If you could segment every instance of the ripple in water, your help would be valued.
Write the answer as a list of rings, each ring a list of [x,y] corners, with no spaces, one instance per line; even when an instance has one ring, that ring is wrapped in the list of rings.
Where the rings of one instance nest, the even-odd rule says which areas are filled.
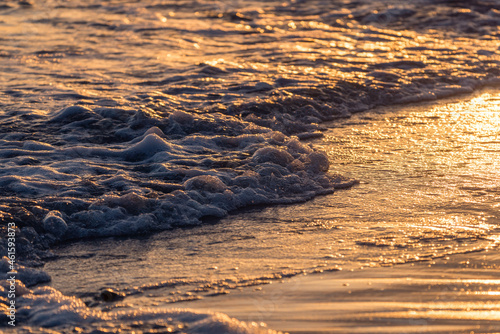
[[[187,286],[181,298],[196,296],[192,281],[227,288],[230,273],[238,273],[232,282],[244,284],[302,272],[353,266],[397,263],[490,247],[495,236],[495,158],[495,111],[482,111],[483,105],[499,106],[494,95],[466,104],[478,112],[437,111],[395,115],[372,113],[334,124],[334,132],[326,132],[325,121],[339,120],[380,105],[438,99],[498,82],[498,41],[499,9],[495,1],[456,2],[414,1],[279,1],[180,1],[113,2],[44,0],[35,2],[5,1],[0,7],[2,34],[0,100],[0,218],[3,224],[17,223],[19,274],[26,286],[48,281],[48,275],[32,268],[53,257],[53,247],[64,242],[107,236],[154,235],[146,241],[120,240],[114,263],[95,275],[99,286],[108,284],[125,293],[143,292],[163,280],[168,264],[176,267],[173,284]],[[87,317],[88,309],[76,299],[60,299],[57,291],[42,288],[25,300],[26,310],[19,316],[35,326],[42,325],[27,309],[35,305],[51,305],[53,299],[73,305],[69,316],[55,318],[53,325],[72,325],[83,318],[112,322],[119,318]],[[73,283],[87,270],[79,266],[70,274],[69,266],[96,263],[109,249],[110,240],[99,240],[92,244],[76,244],[58,252]],[[252,211],[197,230],[158,231],[203,224],[235,210],[254,205],[287,204],[305,201],[355,184],[354,179],[363,181],[358,187],[299,206]],[[142,276],[128,274],[124,258],[138,264],[146,257],[151,262]],[[77,292],[62,284],[59,288],[68,293],[89,293],[86,284]],[[119,270],[124,274],[110,281],[108,268]],[[271,258],[267,268],[258,268],[263,258]],[[172,246],[159,252],[157,245],[171,242]],[[5,254],[6,240],[2,235],[0,248]],[[226,322],[217,315],[209,324]],[[300,141],[324,136],[325,141]],[[221,254],[228,254],[227,263],[218,259]],[[216,268],[211,279],[206,266]],[[56,286],[60,275],[52,268]],[[198,319],[191,313],[187,322]]]

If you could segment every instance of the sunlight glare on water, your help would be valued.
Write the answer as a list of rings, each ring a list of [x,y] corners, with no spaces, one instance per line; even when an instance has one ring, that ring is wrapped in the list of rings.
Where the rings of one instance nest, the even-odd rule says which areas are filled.
[[[392,243],[377,235],[368,244],[381,246],[401,244],[401,236],[407,233],[420,233],[424,230],[442,233],[445,239],[456,241],[478,233],[477,238],[497,242],[494,231],[499,229],[498,203],[500,175],[498,165],[500,158],[500,101],[498,93],[487,92],[469,100],[455,100],[429,107],[419,105],[402,108],[396,107],[397,113],[388,108],[356,116],[330,131],[322,142],[323,147],[334,162],[335,170],[360,180],[361,184],[351,191],[339,194],[331,205],[332,215],[350,217],[354,211],[359,220],[389,220],[388,227],[403,224],[405,233],[396,233]],[[425,241],[421,239],[419,247],[426,248]],[[437,250],[430,247],[431,254]]]
[[[495,205],[499,190],[497,186],[499,178],[498,168],[500,148],[499,131],[500,119],[498,94],[486,93],[467,102],[452,102],[427,109],[420,106],[404,108],[407,112],[393,114],[385,112],[374,112],[358,116],[355,120],[351,119],[332,131],[322,143],[333,161],[344,166],[341,171],[363,181],[375,170],[381,173],[368,179],[369,185],[363,186],[364,191],[375,191],[383,185],[384,193],[390,193],[392,197],[389,204],[395,209],[395,214],[407,210],[410,215],[428,211],[437,212],[477,214],[481,217],[497,221],[496,212],[490,208]],[[352,129],[348,127],[355,124],[359,125]],[[384,211],[380,204],[377,209]]]

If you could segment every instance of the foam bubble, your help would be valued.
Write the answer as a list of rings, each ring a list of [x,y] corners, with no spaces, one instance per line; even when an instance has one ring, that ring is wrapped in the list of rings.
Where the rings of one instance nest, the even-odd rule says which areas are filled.
[[[214,193],[215,192],[224,192],[227,188],[225,184],[221,180],[215,176],[207,175],[202,175],[191,178],[184,183],[184,187],[188,190],[199,190],[206,191]]]
[[[253,160],[258,163],[271,162],[282,166],[286,166],[288,164],[293,161],[293,157],[286,151],[277,148],[269,147],[264,147],[266,148],[261,148],[256,151],[252,157]]]
[[[164,151],[170,151],[171,147],[168,142],[163,139],[155,133],[152,133],[145,136],[143,140],[129,148],[123,151],[124,156],[127,160],[131,160],[135,161],[142,160],[149,158],[155,155],[156,153]]]
[[[58,211],[50,211],[47,215],[43,220],[43,226],[45,230],[49,233],[53,234],[56,238],[61,238],[66,232],[68,228],[68,227],[60,212]]]
[[[71,106],[61,110],[61,111],[55,114],[50,120],[50,122],[67,123],[75,122],[76,121],[80,121],[91,117],[95,117],[96,114],[89,109],[81,106]]]

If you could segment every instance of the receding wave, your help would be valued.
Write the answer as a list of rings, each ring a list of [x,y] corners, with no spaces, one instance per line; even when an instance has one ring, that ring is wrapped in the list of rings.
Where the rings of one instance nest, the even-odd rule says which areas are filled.
[[[0,87],[0,219],[4,227],[13,222],[17,227],[17,253],[28,269],[51,256],[50,247],[63,241],[94,237],[146,234],[175,227],[198,225],[208,218],[226,216],[229,212],[248,206],[300,202],[350,186],[357,182],[331,172],[328,156],[303,140],[322,136],[325,121],[333,121],[377,106],[437,99],[500,83],[499,31],[500,7],[496,1],[273,1],[254,1],[244,4],[232,1],[173,1],[119,2],[81,1],[65,2],[45,0],[41,1],[5,1],[0,7],[1,42],[0,65],[3,81]],[[27,286],[51,279],[42,272],[30,273],[24,282]],[[4,255],[8,241],[2,236],[0,249]]]

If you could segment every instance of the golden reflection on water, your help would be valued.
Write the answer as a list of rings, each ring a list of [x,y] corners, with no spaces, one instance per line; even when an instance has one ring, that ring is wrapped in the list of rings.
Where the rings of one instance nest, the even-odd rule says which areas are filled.
[[[498,199],[500,195],[500,92],[487,90],[469,99],[457,98],[431,106],[419,105],[395,109],[394,114],[386,108],[358,116],[331,130],[323,141],[323,148],[328,152],[336,171],[350,175],[362,181],[359,187],[343,195],[342,202],[331,206],[331,210],[337,212],[342,205],[354,207],[360,217],[392,217],[385,225],[387,231],[361,240],[358,252],[366,252],[372,247],[399,249],[404,261],[430,260],[429,267],[434,266],[437,258],[446,263],[454,263],[447,254],[480,254],[490,261],[479,259],[479,255],[459,263],[462,269],[450,269],[444,265],[442,279],[416,278],[415,286],[406,287],[410,293],[420,293],[422,299],[428,298],[429,302],[376,302],[366,307],[381,311],[356,314],[362,319],[420,319],[431,327],[434,322],[453,320],[482,321],[497,321],[500,317],[497,299],[500,295],[498,273],[497,253],[500,242],[500,217],[498,213]],[[371,267],[370,263],[393,263],[389,252],[377,258],[357,258],[366,261],[365,267]],[[480,240],[489,240],[487,244],[476,244]],[[389,287],[387,294],[393,295]],[[364,203],[354,204],[361,199]],[[395,296],[399,290],[395,287]]]
[[[433,105],[419,105],[381,109],[357,115],[341,124],[334,123],[320,144],[332,160],[332,170],[362,181],[359,186],[326,200],[318,200],[316,214],[328,217],[344,228],[358,229],[356,245],[350,250],[367,256],[357,258],[368,268],[373,263],[385,265],[430,259],[468,252],[495,249],[500,243],[500,218],[497,211],[498,204],[500,175],[498,165],[500,158],[500,92],[486,91],[468,99],[456,98]],[[353,237],[344,235],[341,239],[348,240]]]
[[[500,61],[496,43],[488,38],[450,38],[437,31],[418,32],[363,25],[353,19],[352,15],[339,20],[321,22],[324,18],[318,15],[296,17],[285,12],[272,11],[272,7],[257,8],[251,25],[245,18],[248,13],[235,11],[229,21],[226,13],[159,10],[129,3],[126,7],[134,14],[101,10],[86,10],[62,7],[47,9],[36,7],[27,12],[16,12],[2,16],[2,30],[10,42],[3,46],[2,52],[22,55],[3,59],[11,70],[4,74],[9,82],[28,85],[35,80],[41,88],[51,83],[59,84],[58,89],[85,95],[119,99],[135,92],[137,80],[150,71],[159,76],[177,75],[180,68],[186,73],[196,64],[208,64],[231,73],[207,90],[216,91],[248,79],[241,76],[242,71],[233,72],[234,68],[251,71],[252,80],[272,84],[277,77],[297,80],[296,86],[306,88],[319,85],[334,86],[343,80],[373,88],[379,87],[404,89],[403,85],[429,81],[431,91],[437,75],[457,79],[473,76],[482,77],[484,73],[476,73],[475,64],[483,61],[492,63]],[[112,82],[116,92],[80,84],[71,84],[56,75],[71,75],[75,73],[99,81]],[[449,94],[445,90],[438,93],[419,89],[418,94],[425,98]],[[71,37],[74,44],[68,50],[58,42],[68,39],[68,29],[73,29]],[[80,22],[99,23],[82,29],[74,29]],[[55,53],[39,54],[39,50],[60,51]],[[449,89],[458,88],[451,84],[441,83]],[[336,15],[348,9],[335,8]],[[394,66],[387,63],[393,61],[405,63]],[[185,96],[186,100],[196,100],[196,96]],[[8,98],[0,96],[0,101],[11,102]],[[47,109],[55,109],[60,106],[47,105]],[[114,27],[111,33],[106,27]],[[47,103],[42,97],[40,103]]]
[[[495,197],[498,193],[497,183],[499,179],[498,166],[500,159],[500,93],[486,93],[466,102],[453,102],[426,109],[417,107],[404,114],[383,113],[360,116],[358,121],[347,120],[345,127],[335,130],[335,134],[327,136],[324,148],[328,151],[333,163],[352,166],[345,171],[357,172],[357,169],[370,166],[376,169],[386,166],[391,172],[388,176],[392,178],[397,176],[421,179],[413,184],[409,184],[406,190],[432,196],[452,191],[456,197],[465,202]],[[359,173],[358,178],[363,180],[363,175]],[[360,126],[352,127],[355,123]]]
[[[413,304],[403,305],[399,304],[398,306],[405,306],[414,308],[415,310],[407,312],[388,312],[383,315],[384,318],[396,318],[403,319],[407,318],[416,319],[446,319],[479,320],[495,320],[500,318],[500,312],[495,305],[490,305],[483,310],[471,310],[472,307],[477,307],[484,308],[484,304],[480,303],[454,303],[452,307],[456,309],[452,310],[446,310],[446,308],[450,308],[450,304],[445,304],[444,309],[431,310],[425,311],[420,311],[420,309],[429,306],[426,304]],[[439,308],[439,306],[433,305],[433,307]]]

